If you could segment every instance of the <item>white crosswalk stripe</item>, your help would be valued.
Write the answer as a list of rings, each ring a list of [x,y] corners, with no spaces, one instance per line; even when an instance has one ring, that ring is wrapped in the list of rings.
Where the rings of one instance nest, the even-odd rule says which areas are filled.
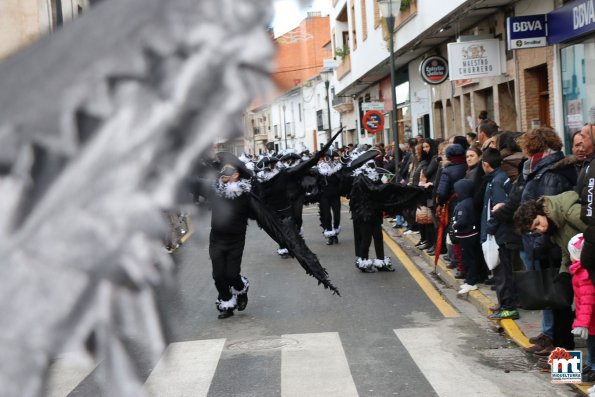
[[[214,340],[205,340],[173,343],[169,345],[163,358],[158,362],[145,384],[146,388],[151,396],[160,397],[189,396],[199,397],[207,395],[212,380],[214,375],[225,343],[225,339],[216,339]]]
[[[284,335],[284,337],[298,341],[298,345],[287,345],[282,348],[281,383],[283,397],[297,397],[306,396],[315,397],[319,396],[324,397],[349,397],[358,395],[338,333],[331,332],[325,333]]]
[[[489,396],[493,397],[504,396],[497,386],[488,379],[477,375],[476,371],[468,364],[454,353],[451,346],[444,347],[444,342],[440,334],[444,331],[439,328],[410,328],[408,329],[395,329],[394,331],[438,395],[442,397],[458,397],[462,395],[461,391],[464,386],[465,395]]]
[[[55,360],[50,369],[49,374],[48,383],[46,387],[46,397],[65,397],[81,382],[93,371],[96,366],[93,362],[91,358],[83,353],[66,353]]]

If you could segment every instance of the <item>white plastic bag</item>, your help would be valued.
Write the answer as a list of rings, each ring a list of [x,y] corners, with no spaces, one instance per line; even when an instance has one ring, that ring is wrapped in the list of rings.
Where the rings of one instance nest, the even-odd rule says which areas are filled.
[[[498,266],[500,262],[499,257],[499,248],[494,235],[489,235],[488,233],[486,241],[482,242],[482,250],[484,255],[485,261],[489,269],[492,270]]]

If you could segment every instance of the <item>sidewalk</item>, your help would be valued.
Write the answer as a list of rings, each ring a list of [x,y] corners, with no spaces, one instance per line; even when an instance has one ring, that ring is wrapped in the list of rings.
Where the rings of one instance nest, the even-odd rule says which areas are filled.
[[[540,311],[530,311],[519,309],[520,316],[518,320],[505,319],[499,321],[498,329],[502,331],[521,348],[532,346],[527,339],[539,334],[541,330],[541,316]],[[385,220],[383,227],[385,233],[410,257],[420,255],[430,267],[434,267],[434,257],[428,255],[425,251],[419,250],[414,246],[419,240],[419,234],[403,235],[404,229],[393,229],[392,224]],[[477,308],[479,312],[487,316],[492,312],[488,309],[497,303],[496,293],[489,288],[491,286],[479,283],[478,290],[471,291],[466,299]],[[463,281],[454,277],[455,271],[447,268],[447,263],[440,258],[436,270],[438,278],[448,287],[458,290]],[[583,351],[584,362],[586,362],[586,342],[579,338],[575,340],[577,345],[576,349]],[[573,384],[577,390],[587,395],[587,391],[593,384],[586,383],[582,384]]]

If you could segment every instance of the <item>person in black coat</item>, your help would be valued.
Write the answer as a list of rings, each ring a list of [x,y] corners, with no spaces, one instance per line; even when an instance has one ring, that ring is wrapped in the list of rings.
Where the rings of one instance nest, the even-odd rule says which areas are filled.
[[[465,280],[458,293],[461,295],[477,289],[476,284],[482,280],[481,271],[482,260],[483,254],[479,240],[480,231],[478,226],[479,222],[473,203],[473,191],[474,185],[472,181],[468,179],[461,179],[455,183],[454,187],[457,197],[457,204],[453,210],[452,226],[453,232],[461,247],[463,261],[466,269],[466,273]]]

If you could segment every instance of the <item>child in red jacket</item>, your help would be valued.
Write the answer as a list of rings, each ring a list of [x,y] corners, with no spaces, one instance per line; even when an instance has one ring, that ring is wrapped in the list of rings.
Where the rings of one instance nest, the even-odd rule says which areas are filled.
[[[595,287],[591,281],[587,270],[581,265],[580,256],[583,244],[583,234],[581,233],[574,236],[568,243],[568,249],[572,263],[569,269],[572,276],[572,281],[575,299],[575,307],[576,313],[572,328],[573,334],[587,340],[587,366],[583,371],[583,382],[591,382],[595,381]]]

